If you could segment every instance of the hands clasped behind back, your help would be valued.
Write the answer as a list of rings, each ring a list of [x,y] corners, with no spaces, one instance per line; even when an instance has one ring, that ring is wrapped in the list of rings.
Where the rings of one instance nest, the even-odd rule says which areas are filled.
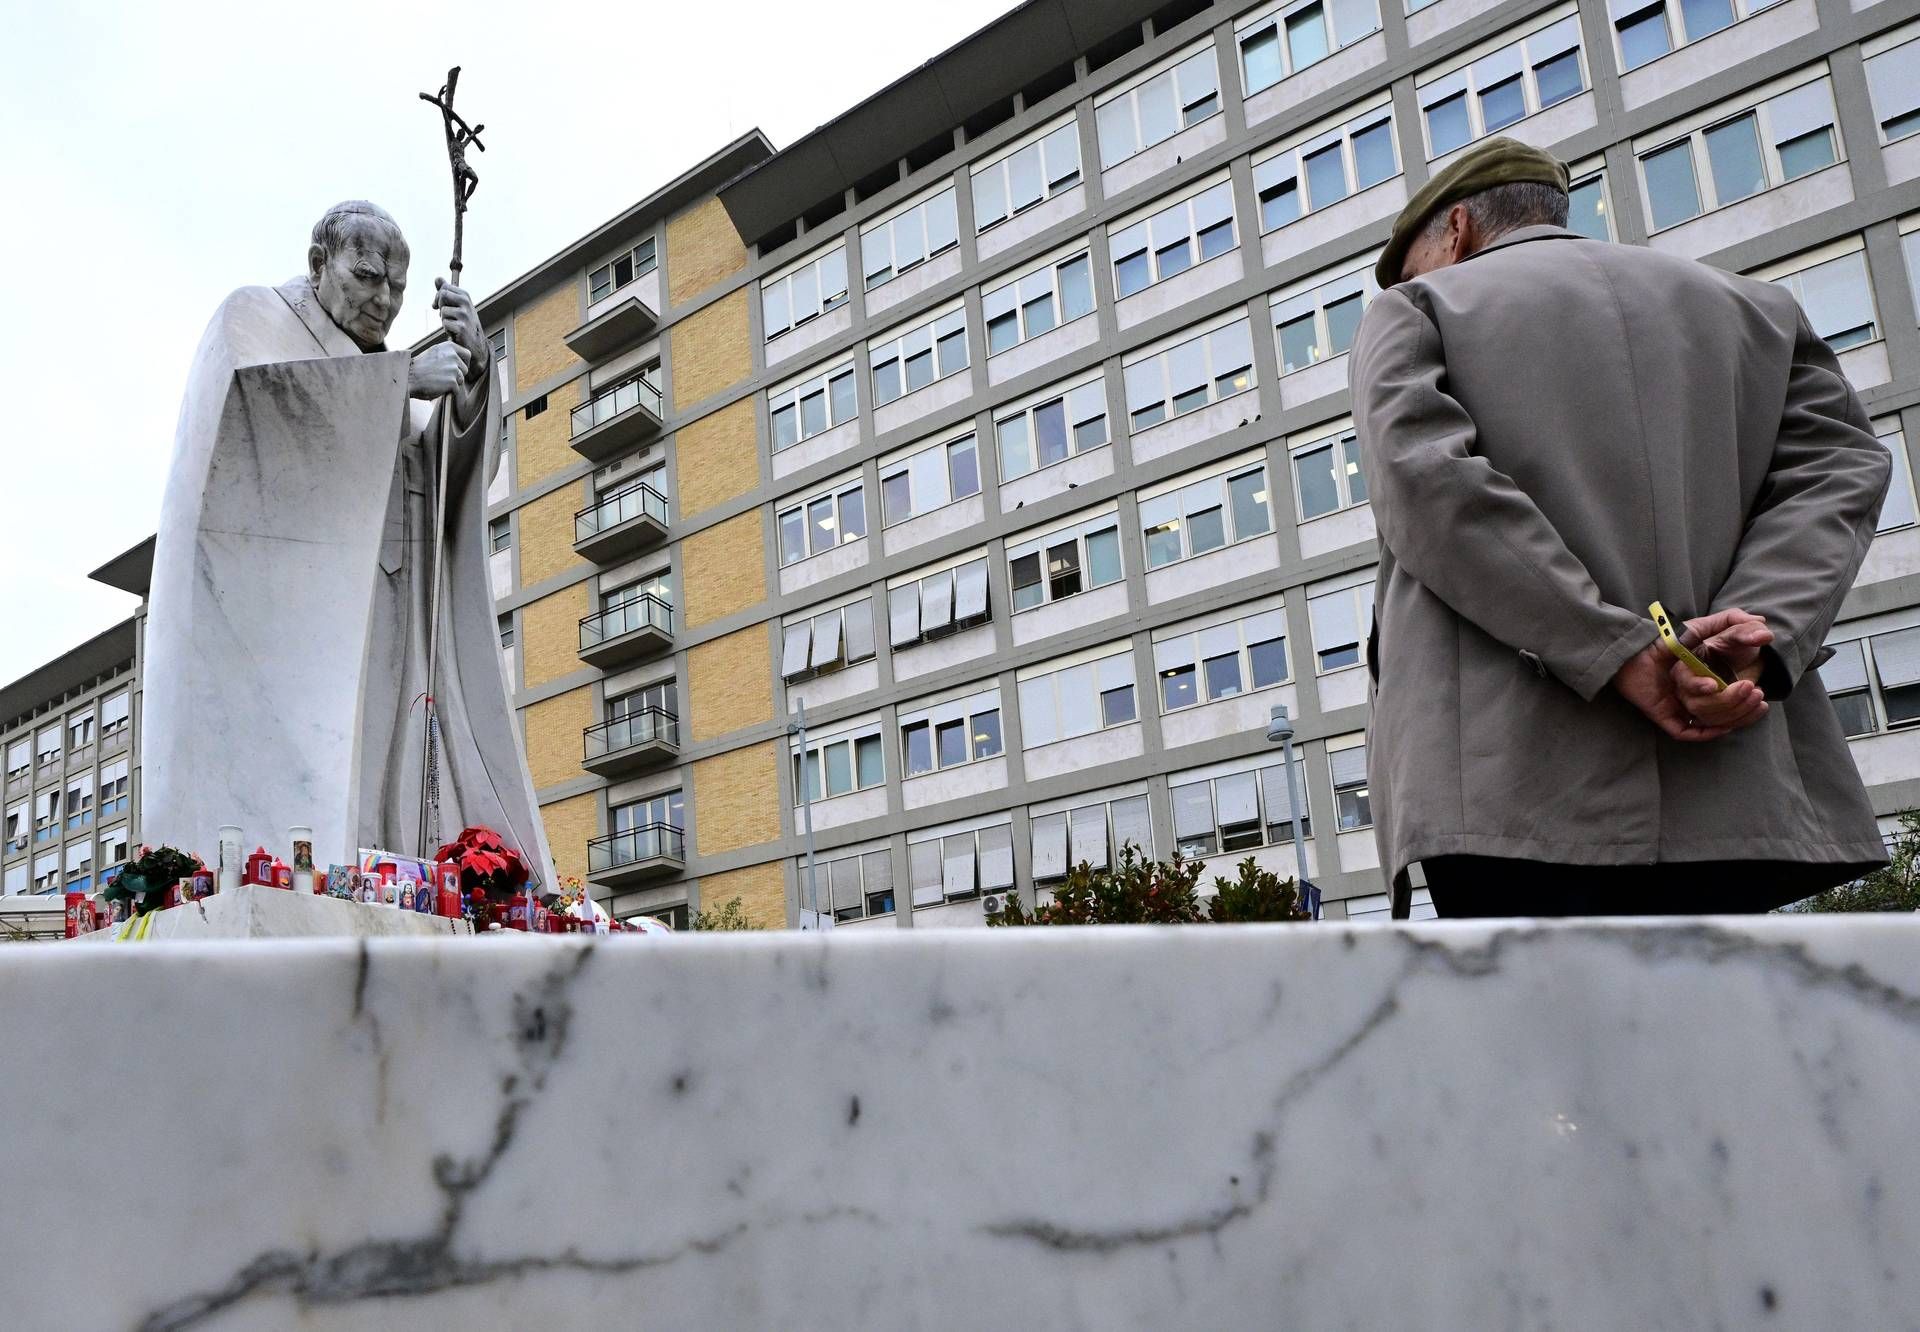
[[[1715,665],[1728,683],[1724,690],[1711,679],[1695,676],[1657,640],[1628,660],[1613,679],[1616,690],[1671,739],[1693,743],[1709,741],[1759,722],[1769,709],[1759,686],[1763,652],[1774,636],[1762,617],[1731,608],[1684,622],[1695,652]]]

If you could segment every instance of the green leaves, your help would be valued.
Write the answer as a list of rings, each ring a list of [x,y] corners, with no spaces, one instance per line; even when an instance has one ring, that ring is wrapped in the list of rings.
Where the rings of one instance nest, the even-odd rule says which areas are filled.
[[[1215,893],[1203,915],[1196,889],[1203,863],[1184,859],[1177,852],[1170,863],[1146,860],[1128,843],[1116,867],[1095,869],[1084,861],[1070,869],[1064,881],[1053,890],[1053,900],[1028,911],[1014,892],[1006,894],[1004,910],[986,916],[989,926],[1133,924],[1232,923],[1256,921],[1293,921],[1309,919],[1299,905],[1295,882],[1259,867],[1251,856],[1239,863],[1236,881],[1215,876]]]

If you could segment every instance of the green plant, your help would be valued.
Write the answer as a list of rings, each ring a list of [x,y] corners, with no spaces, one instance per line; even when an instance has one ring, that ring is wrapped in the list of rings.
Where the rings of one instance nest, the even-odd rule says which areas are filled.
[[[748,931],[760,928],[747,917],[740,897],[736,896],[714,909],[703,909],[696,913],[691,923],[691,928],[696,931]]]
[[[1852,883],[1837,886],[1779,909],[1791,913],[1875,912],[1920,910],[1920,811],[1907,811],[1899,816],[1899,827],[1889,843],[1890,864]]]
[[[1006,894],[1004,910],[987,915],[988,925],[1006,926],[1126,923],[1177,924],[1203,921],[1195,887],[1202,867],[1199,861],[1186,861],[1177,854],[1169,864],[1142,859],[1134,845],[1124,845],[1118,866],[1095,869],[1084,861],[1070,868],[1064,881],[1053,892],[1053,899],[1028,912],[1013,893]]]
[[[142,844],[135,858],[127,863],[106,887],[103,895],[109,900],[126,900],[133,904],[138,915],[158,908],[164,898],[166,889],[205,867],[197,856],[170,846],[154,848]]]
[[[1291,878],[1283,879],[1273,872],[1259,866],[1251,856],[1239,862],[1237,879],[1231,881],[1220,877],[1215,878],[1216,891],[1208,910],[1209,920],[1215,923],[1235,923],[1309,920],[1311,916],[1300,906],[1296,881]]]

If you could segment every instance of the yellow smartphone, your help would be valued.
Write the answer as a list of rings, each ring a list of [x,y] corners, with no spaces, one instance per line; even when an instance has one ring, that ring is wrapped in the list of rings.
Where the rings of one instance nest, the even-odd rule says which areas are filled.
[[[1681,642],[1668,615],[1658,600],[1649,605],[1649,613],[1656,625],[1662,641],[1669,653],[1682,662],[1693,675],[1713,680],[1718,688],[1724,690],[1728,683]]]

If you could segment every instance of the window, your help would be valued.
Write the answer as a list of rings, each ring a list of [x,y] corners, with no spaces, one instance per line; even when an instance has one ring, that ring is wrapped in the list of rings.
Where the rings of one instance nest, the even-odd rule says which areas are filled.
[[[573,408],[570,415],[570,434],[576,438],[594,428],[637,408],[644,408],[656,417],[663,415],[662,393],[659,386],[660,366],[655,362],[613,384],[594,391],[592,398]],[[530,406],[528,416],[534,415]]]
[[[1084,864],[1095,870],[1117,867],[1125,857],[1125,848],[1132,847],[1136,861],[1153,859],[1153,837],[1149,797],[1145,793],[1105,802],[1092,803],[1051,813],[1033,815],[1029,821],[1032,851],[1032,876],[1036,886],[1055,883],[1065,878],[1070,869]]]
[[[1316,673],[1322,674],[1361,664],[1365,659],[1365,643],[1372,624],[1375,583],[1370,580],[1356,586],[1308,597],[1308,609],[1316,660]]]
[[[1614,0],[1611,6],[1623,71],[1635,69],[1683,45],[1697,41],[1773,4],[1777,0]]]
[[[872,658],[876,653],[871,596],[846,605],[788,622],[783,626],[782,675],[790,683],[815,676]]]
[[[869,343],[874,405],[883,405],[968,367],[965,308],[956,308],[914,328]]]
[[[1146,565],[1149,570],[1192,558],[1271,531],[1264,463],[1258,463],[1192,481],[1165,493],[1143,495],[1137,508],[1144,532]]]
[[[117,864],[126,860],[128,856],[128,829],[124,826],[103,831],[99,836],[100,863],[102,867]]]
[[[1008,546],[1007,553],[1014,613],[1020,612],[1119,581],[1123,577],[1117,531],[1117,514],[1108,513],[1047,535]]]
[[[681,858],[684,854],[683,844],[684,813],[682,791],[676,790],[643,800],[612,806],[610,810],[611,836],[589,843],[589,872],[660,857]]]
[[[954,189],[950,186],[888,218],[862,228],[860,235],[866,290],[872,290],[957,245],[957,218]]]
[[[1903,255],[1915,308],[1920,310],[1920,219],[1909,218],[1903,225],[1917,228],[1904,231],[1901,238]]]
[[[649,237],[589,272],[589,304],[596,303],[654,269],[656,265],[657,238]]]
[[[900,721],[900,737],[905,777],[910,778],[1001,755],[1003,751],[998,689],[903,715]]]
[[[1879,339],[1864,249],[1856,248],[1842,255],[1773,276],[1772,282],[1790,291],[1802,306],[1814,331],[1838,352]]]
[[[1220,111],[1216,57],[1210,37],[1202,48],[1136,84],[1096,102],[1096,118],[1102,169],[1110,168]]]
[[[61,868],[61,857],[58,850],[36,857],[33,863],[34,875],[33,884],[35,892],[49,891],[58,886]]]
[[[4,872],[4,886],[0,890],[9,895],[24,894],[28,887],[28,866],[24,861],[6,868]]]
[[[1337,828],[1341,833],[1372,826],[1367,770],[1367,747],[1362,736],[1357,742],[1347,743],[1330,741],[1328,758],[1336,809]]]
[[[93,744],[95,733],[95,716],[90,711],[82,715],[70,718],[68,722],[67,747],[69,754]]]
[[[982,294],[988,355],[993,356],[1092,312],[1094,306],[1089,253],[1082,251],[1063,259],[1048,263]]]
[[[1250,323],[1244,316],[1199,335],[1123,364],[1130,429],[1136,432],[1254,388]]]
[[[101,707],[100,734],[102,742],[124,735],[129,723],[129,692],[123,691],[104,700]]]
[[[1270,302],[1281,374],[1290,374],[1349,351],[1365,307],[1379,291],[1372,270],[1375,256],[1369,256],[1364,265],[1323,282],[1293,294],[1276,295]]]
[[[1820,678],[1834,704],[1846,734],[1851,737],[1908,726],[1920,719],[1920,627],[1899,629],[1831,644],[1835,655],[1819,667]]]
[[[70,830],[90,825],[93,820],[94,783],[85,777],[71,780],[66,791],[66,828]]]
[[[1910,469],[1902,431],[1895,419],[1873,422],[1878,441],[1890,451],[1893,466],[1889,487],[1878,521],[1877,532],[1885,532],[1913,524],[1916,520],[1915,502]]]
[[[548,406],[547,395],[543,393],[527,402],[523,410],[524,419],[531,420],[544,413]]]
[[[885,781],[881,737],[878,724],[874,723],[857,733],[842,733],[823,739],[810,738],[808,749],[792,753],[795,800],[796,807],[805,799],[814,800],[836,797],[882,785]]]
[[[38,732],[36,738],[37,764],[43,768],[58,762],[61,755],[61,727],[56,724]]]
[[[511,613],[501,615],[498,619],[498,630],[500,646],[504,649],[511,649],[515,641],[515,631]]]
[[[94,848],[93,839],[90,837],[83,841],[69,844],[65,848],[64,863],[69,890],[84,891],[91,873]]]
[[[891,526],[979,493],[980,474],[975,437],[970,433],[961,438],[922,450],[881,466],[883,526]]]
[[[1277,762],[1268,766],[1186,782],[1176,776],[1169,779],[1175,838],[1180,855],[1192,857],[1251,850],[1268,845],[1291,844],[1295,837],[1285,766]],[[1305,837],[1312,837],[1310,806],[1302,758],[1296,757],[1293,765],[1296,787],[1301,809],[1301,831]]]
[[[1390,106],[1383,103],[1337,126],[1314,133],[1254,162],[1253,177],[1260,210],[1260,231],[1269,232],[1399,174]]]
[[[1109,231],[1116,297],[1124,298],[1236,247],[1230,180],[1221,182],[1191,197],[1164,208],[1143,219]]]
[[[1684,136],[1639,154],[1651,227],[1657,231],[1744,199],[1838,161],[1833,101],[1829,81],[1822,76],[1730,113],[1724,106],[1709,113],[1712,118],[1684,131]]]
[[[9,781],[30,771],[32,750],[29,740],[23,739],[12,744],[8,749],[7,770],[7,777]]]
[[[8,850],[24,850],[30,842],[27,802],[23,801],[8,808],[6,812],[4,841]]]
[[[1915,38],[1870,56],[1864,61],[1875,119],[1879,124],[1883,143],[1920,134],[1920,38]]]
[[[489,524],[489,537],[490,553],[495,554],[503,553],[509,550],[511,545],[511,521],[508,515],[491,520]]]
[[[34,802],[34,842],[57,840],[60,827],[60,808],[62,793],[58,788],[36,794]]]
[[[1605,175],[1603,171],[1574,180],[1569,188],[1569,213],[1568,228],[1593,240],[1611,241],[1613,237],[1610,221]]]
[[[1586,84],[1580,57],[1579,16],[1571,15],[1478,58],[1469,64],[1416,83],[1416,97],[1423,111],[1429,158],[1437,158],[1487,134],[1493,133],[1585,90]]]
[[[1011,829],[1010,823],[998,823],[984,827],[935,835],[922,834],[909,843],[909,870],[914,907],[938,906],[944,902],[969,899],[981,893],[1008,891],[1014,886]]]
[[[898,650],[990,620],[986,557],[979,556],[952,567],[901,582],[889,588],[889,633],[891,646]]]
[[[781,564],[785,566],[824,552],[840,544],[864,538],[867,533],[863,485],[856,479],[780,509],[777,516]]]
[[[677,745],[679,741],[677,681],[668,678],[607,699],[605,705],[605,721],[599,726],[588,728],[586,736],[586,755],[591,758],[654,741],[663,741]]]
[[[976,230],[981,233],[1061,192],[1081,183],[1081,164],[1077,121],[1070,116],[1065,122],[1051,128],[1004,155],[970,172]]]
[[[1008,481],[1063,461],[1082,452],[1109,443],[1104,378],[1097,378],[995,418],[995,431],[1002,481]]]
[[[1130,649],[1115,654],[1019,679],[1018,690],[1024,748],[1030,749],[1136,721],[1134,666]]]
[[[1163,631],[1167,636],[1156,635],[1152,646],[1162,714],[1286,683],[1291,677],[1286,648],[1285,608],[1276,607],[1193,630]]]
[[[509,390],[512,380],[508,370],[507,355],[507,329],[503,327],[486,334],[492,362],[497,371],[502,388],[503,395]],[[503,448],[507,417],[503,414],[501,420]]]
[[[826,252],[760,284],[764,341],[770,343],[786,333],[846,303],[848,296],[845,245],[837,244]]]
[[[663,570],[614,589],[601,591],[599,612],[583,621],[580,627],[580,640],[583,650],[626,634],[650,627],[670,632],[672,604],[667,572]]]
[[[1299,516],[1304,521],[1366,503],[1368,499],[1364,474],[1360,468],[1357,432],[1350,427],[1333,436],[1324,436],[1295,450],[1291,456]]]
[[[1330,53],[1380,30],[1380,17],[1376,0],[1298,0],[1238,24],[1234,35],[1240,51],[1246,94],[1256,93],[1324,58]]]
[[[767,393],[773,452],[777,452],[855,419],[857,410],[853,364],[849,361],[795,383]]]
[[[895,910],[891,855],[887,849],[882,848],[862,853],[839,856],[830,860],[816,857],[814,871],[821,910],[830,910],[835,920],[843,922],[892,914]],[[807,862],[803,856],[794,862],[803,902],[807,899]]]

